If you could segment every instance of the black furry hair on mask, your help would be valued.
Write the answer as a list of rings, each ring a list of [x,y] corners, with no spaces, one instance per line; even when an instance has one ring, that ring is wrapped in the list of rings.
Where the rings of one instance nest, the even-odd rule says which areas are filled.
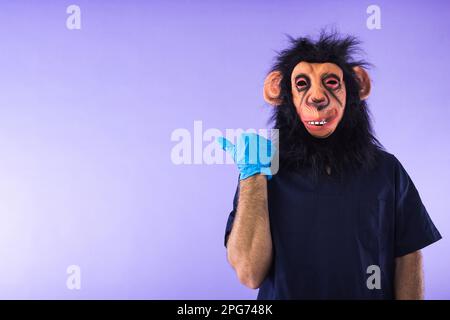
[[[365,67],[369,64],[361,60],[354,60],[352,56],[361,51],[358,47],[360,43],[358,39],[352,36],[341,36],[335,32],[329,33],[322,31],[317,41],[304,37],[295,39],[289,36],[291,46],[277,55],[275,66],[270,70],[282,72],[280,99],[282,103],[274,108],[272,119],[275,129],[279,129],[280,155],[280,169],[299,170],[309,173],[315,177],[325,174],[327,165],[331,170],[331,176],[342,178],[344,174],[361,169],[370,170],[376,164],[377,156],[383,148],[372,132],[370,116],[366,102],[359,98],[359,86],[352,68],[356,66]],[[346,90],[346,103],[343,116],[335,131],[328,138],[315,138],[306,129],[297,112],[293,101],[291,87],[291,75],[295,66],[302,61],[313,63],[334,63],[342,69]]]

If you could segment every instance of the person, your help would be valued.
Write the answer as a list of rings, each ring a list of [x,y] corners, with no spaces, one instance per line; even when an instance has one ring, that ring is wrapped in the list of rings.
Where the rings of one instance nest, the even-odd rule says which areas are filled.
[[[370,93],[370,81],[365,62],[354,58],[360,42],[354,37],[323,33],[318,40],[304,37],[292,39],[290,47],[280,53],[264,84],[264,98],[274,109],[273,117],[274,127],[279,133],[279,143],[275,144],[268,139],[249,133],[243,134],[235,145],[222,137],[219,142],[238,164],[240,175],[231,213],[228,218],[224,239],[227,250],[227,258],[241,283],[250,288],[259,289],[257,299],[422,299],[424,295],[423,267],[421,249],[440,239],[441,235],[433,223],[410,176],[397,158],[385,150],[373,134],[366,100]],[[264,149],[272,162],[248,161],[249,154],[256,152],[259,156]],[[279,172],[272,172],[274,154],[279,162]]]

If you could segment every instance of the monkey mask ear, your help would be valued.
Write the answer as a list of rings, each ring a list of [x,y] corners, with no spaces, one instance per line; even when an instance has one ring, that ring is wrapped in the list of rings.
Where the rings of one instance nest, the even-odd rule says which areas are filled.
[[[280,71],[271,71],[273,72],[269,73],[264,82],[264,86],[263,93],[264,98],[267,103],[273,106],[279,106],[282,102],[283,101],[279,98],[281,91],[280,84],[282,77],[282,75]]]
[[[357,66],[353,68],[353,70],[356,76],[356,78],[360,88],[359,93],[360,99],[363,100],[367,99],[370,93],[371,89],[371,85],[369,76],[366,70],[358,66]]]

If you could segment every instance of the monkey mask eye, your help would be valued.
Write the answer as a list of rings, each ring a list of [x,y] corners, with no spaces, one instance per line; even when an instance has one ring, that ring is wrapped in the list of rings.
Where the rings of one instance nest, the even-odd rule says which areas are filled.
[[[309,83],[307,79],[302,77],[302,78],[297,79],[295,83],[296,83],[296,86],[298,90],[302,90],[306,89],[309,85]]]
[[[326,88],[328,88],[332,90],[335,90],[340,88],[340,81],[338,77],[333,75],[332,76],[326,77],[323,81],[324,84]]]

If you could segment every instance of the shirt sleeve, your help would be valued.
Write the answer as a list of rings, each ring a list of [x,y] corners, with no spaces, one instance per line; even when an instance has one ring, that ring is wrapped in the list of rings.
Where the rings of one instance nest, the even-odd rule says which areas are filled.
[[[233,209],[230,213],[226,224],[224,240],[224,246],[227,247],[227,245],[228,237],[232,229],[233,224],[237,208],[239,195],[239,183],[238,183],[233,202]]]
[[[400,162],[396,158],[395,183],[396,215],[395,218],[395,256],[399,257],[421,249],[441,239],[441,235],[433,223],[428,213],[412,180]]]

